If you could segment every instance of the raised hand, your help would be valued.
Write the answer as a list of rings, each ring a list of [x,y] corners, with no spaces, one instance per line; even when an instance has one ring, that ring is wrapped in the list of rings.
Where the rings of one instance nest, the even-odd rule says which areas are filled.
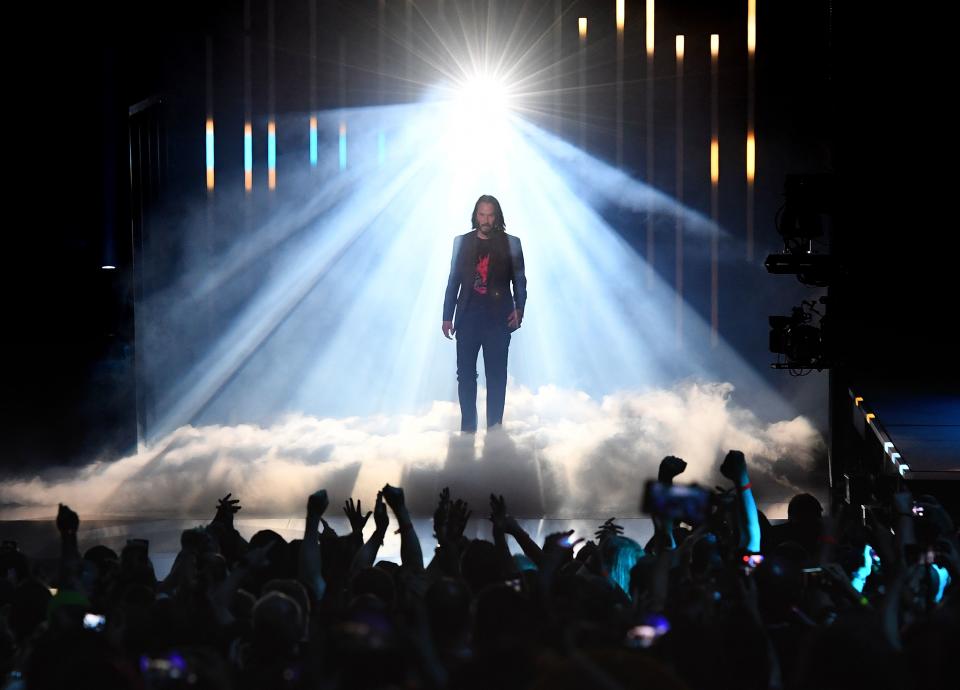
[[[58,531],[75,534],[79,527],[79,518],[77,514],[67,506],[63,504],[59,504],[58,513],[56,519],[56,524]]]
[[[584,538],[573,539],[574,530],[571,529],[566,531],[554,533],[547,536],[544,542],[544,552],[571,551],[578,544],[584,541]]]
[[[320,521],[323,527],[323,531],[321,535],[322,538],[329,538],[336,539],[338,536],[336,532],[329,524],[326,520],[321,517]]]
[[[498,496],[491,493],[490,498],[491,513],[489,519],[493,524],[494,528],[502,531],[506,534],[515,534],[519,526],[515,518],[508,514],[505,501],[502,495]]]
[[[444,487],[439,496],[438,506],[435,510],[433,518],[434,536],[441,545],[446,542],[447,523],[451,501],[450,500],[450,492],[448,487]]]
[[[358,535],[361,534],[368,520],[372,514],[372,511],[368,511],[364,516],[362,512],[361,503],[359,498],[354,505],[352,497],[345,502],[343,510],[347,517],[352,529],[353,533]]]
[[[401,511],[405,510],[405,501],[403,489],[400,487],[396,487],[386,484],[381,491],[383,497],[387,504],[396,514]]]
[[[598,542],[611,537],[619,536],[624,532],[624,528],[622,526],[615,523],[616,517],[611,517],[599,526],[594,535]]]
[[[234,516],[241,508],[239,499],[231,499],[232,493],[229,493],[225,496],[217,501],[216,512],[212,522],[218,523],[222,523],[232,528]]]
[[[319,520],[329,505],[329,500],[326,491],[321,489],[309,496],[308,500],[307,511],[308,517],[312,517]]]
[[[687,463],[679,457],[668,455],[662,459],[659,467],[658,476],[658,481],[662,483],[671,484],[675,477],[685,471]]]
[[[389,518],[386,506],[382,492],[378,492],[373,512],[374,519],[377,532],[381,533],[385,533],[389,523]]]
[[[739,486],[745,485],[749,481],[747,471],[745,456],[741,451],[735,450],[730,450],[727,454],[720,468],[721,474],[732,481]]]
[[[459,539],[463,534],[467,523],[472,514],[468,507],[468,503],[457,498],[450,506],[447,521],[447,538],[453,540]]]

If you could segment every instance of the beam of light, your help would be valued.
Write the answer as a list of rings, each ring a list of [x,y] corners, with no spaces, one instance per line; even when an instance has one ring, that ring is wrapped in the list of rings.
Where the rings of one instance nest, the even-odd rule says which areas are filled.
[[[622,33],[624,31],[625,21],[625,0],[616,0],[616,25],[618,32]]]
[[[683,60],[684,56],[684,48],[685,40],[684,35],[676,35],[675,42],[676,58],[678,62]]]
[[[276,189],[276,122],[272,120],[268,123],[268,150],[267,154],[268,164],[268,189],[272,191]]]
[[[710,45],[711,57],[714,59],[718,58],[719,54],[719,34],[711,34],[710,39]]]
[[[318,141],[317,118],[316,116],[311,116],[309,123],[309,147],[310,165],[315,168],[318,163]]]
[[[206,169],[206,187],[208,191],[213,191],[215,182],[214,175],[214,123],[212,118],[206,119],[205,134],[205,147]]]
[[[195,304],[198,295],[214,291],[225,300],[242,286],[243,307],[224,328],[218,341],[181,376],[158,370],[155,375],[173,381],[158,399],[158,421],[150,437],[169,432],[186,422],[213,422],[226,418],[260,420],[295,411],[321,415],[412,413],[441,400],[455,400],[454,351],[439,333],[438,320],[453,235],[466,231],[469,212],[479,193],[494,193],[503,203],[509,229],[523,240],[531,288],[527,320],[511,348],[511,374],[515,383],[535,389],[561,382],[598,397],[626,387],[666,386],[686,376],[723,377],[762,400],[763,411],[789,409],[725,343],[679,357],[666,333],[671,332],[673,292],[658,278],[650,289],[644,286],[645,263],[595,209],[612,204],[637,212],[684,219],[684,232],[707,234],[715,228],[710,220],[512,114],[505,117],[506,126],[454,147],[454,139],[462,134],[449,102],[351,111],[351,127],[360,132],[385,128],[391,140],[391,155],[381,167],[374,149],[357,148],[348,171],[328,178],[318,195],[315,177],[304,171],[303,197],[276,211],[265,226],[225,253],[220,262],[198,261],[198,278],[187,297],[168,296],[171,305]],[[690,309],[685,317],[690,343],[709,343],[709,326]],[[318,127],[337,127],[338,113],[320,113]],[[269,276],[241,268],[262,265],[269,256]],[[292,173],[285,187],[299,189],[297,174]],[[591,304],[590,319],[583,319],[583,303]],[[643,293],[643,300],[624,298]]]
[[[115,270],[116,266],[114,265],[106,264],[101,266],[101,269],[106,270]]]
[[[338,135],[338,154],[339,170],[345,170],[347,166],[347,123],[341,122],[339,126]]]
[[[244,141],[243,148],[244,170],[244,188],[246,192],[252,191],[253,185],[253,153],[252,130],[252,125],[249,121],[244,124]]]
[[[756,165],[756,142],[754,132],[750,131],[747,136],[746,147],[746,174],[747,182],[752,185],[755,181]]]
[[[578,27],[579,37],[581,42],[585,40],[587,36],[587,17],[578,17]]]
[[[714,137],[711,141],[710,150],[710,176],[712,185],[717,185],[719,180],[719,141]]]
[[[748,0],[747,42],[748,53],[751,58],[755,55],[756,47],[756,0]]]
[[[655,0],[647,0],[646,5],[646,25],[645,29],[646,51],[648,58],[654,58],[655,42]]]

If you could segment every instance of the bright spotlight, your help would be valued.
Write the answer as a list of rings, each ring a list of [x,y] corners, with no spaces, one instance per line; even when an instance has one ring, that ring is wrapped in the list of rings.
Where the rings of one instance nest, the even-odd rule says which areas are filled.
[[[509,110],[511,106],[510,90],[502,81],[493,76],[481,75],[468,80],[458,88],[454,99],[459,109],[476,117],[503,117]]]
[[[448,100],[449,106],[445,113],[446,148],[452,155],[474,161],[492,156],[502,148],[511,128],[511,112],[516,105],[512,92],[508,84],[492,75],[477,75],[454,86],[449,92]]]

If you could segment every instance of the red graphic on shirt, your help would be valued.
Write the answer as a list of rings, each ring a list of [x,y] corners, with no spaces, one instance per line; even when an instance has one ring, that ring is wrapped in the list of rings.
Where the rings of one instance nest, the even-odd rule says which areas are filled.
[[[489,254],[479,257],[476,265],[473,289],[479,294],[487,294],[487,284],[489,264]]]

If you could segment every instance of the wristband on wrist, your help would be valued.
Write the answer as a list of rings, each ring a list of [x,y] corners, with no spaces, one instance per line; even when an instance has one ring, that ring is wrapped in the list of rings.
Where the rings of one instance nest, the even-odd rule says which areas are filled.
[[[752,487],[752,482],[749,482],[745,484],[745,485],[737,487],[737,491],[742,493],[743,492],[751,489]]]

